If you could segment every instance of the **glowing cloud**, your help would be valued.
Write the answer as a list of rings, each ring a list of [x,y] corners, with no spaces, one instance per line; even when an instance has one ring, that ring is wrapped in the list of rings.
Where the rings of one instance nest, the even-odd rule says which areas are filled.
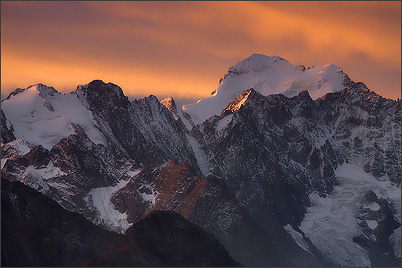
[[[78,84],[88,83],[95,78],[113,82],[121,86],[127,95],[136,96],[156,95],[160,98],[169,95],[180,98],[196,98],[207,97],[230,66],[254,53],[282,56],[294,64],[314,65],[332,63],[341,67],[356,81],[363,81],[373,90],[387,97],[395,98],[400,97],[401,77],[401,2],[196,2],[3,2],[1,4],[1,58],[2,93],[6,94],[17,87],[23,87],[40,82],[51,85],[64,92],[73,91]]]

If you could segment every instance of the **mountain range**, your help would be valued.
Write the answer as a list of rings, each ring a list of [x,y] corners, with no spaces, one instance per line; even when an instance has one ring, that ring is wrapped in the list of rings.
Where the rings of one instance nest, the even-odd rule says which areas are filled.
[[[39,225],[57,205],[62,214],[73,213],[77,220],[56,222],[53,227],[59,239],[72,235],[81,242],[74,256],[74,265],[117,266],[337,266],[400,266],[401,260],[401,101],[381,97],[361,82],[355,82],[336,65],[306,67],[293,65],[283,58],[254,54],[230,68],[210,97],[178,108],[172,97],[159,101],[154,95],[131,102],[118,85],[97,80],[78,86],[75,92],[62,94],[52,87],[39,84],[13,91],[1,104],[2,188],[2,262],[9,266],[26,265],[47,265],[51,259],[38,252],[32,254],[21,245],[5,246],[11,241],[17,241],[25,227],[11,222],[26,222],[27,212],[36,214],[29,219]],[[190,236],[173,239],[156,232],[161,222],[165,222],[167,231]],[[73,226],[83,220],[92,233],[78,230]],[[40,194],[43,214],[30,195]],[[59,250],[63,256],[71,256],[71,245],[67,243],[67,249]],[[21,199],[37,208],[29,212],[29,206],[15,201]],[[202,247],[211,242],[217,250],[209,251]],[[27,234],[23,244],[39,238]],[[112,240],[107,250],[101,239]],[[13,214],[3,221],[3,211]],[[57,264],[64,266],[73,264],[65,260]],[[207,244],[193,245],[198,238]],[[169,247],[158,247],[159,243],[169,243]],[[139,249],[146,255],[132,255]],[[3,209],[3,200],[7,200],[8,209]],[[28,260],[15,259],[19,254]],[[14,193],[15,187],[25,190]],[[45,246],[34,250],[47,250]]]

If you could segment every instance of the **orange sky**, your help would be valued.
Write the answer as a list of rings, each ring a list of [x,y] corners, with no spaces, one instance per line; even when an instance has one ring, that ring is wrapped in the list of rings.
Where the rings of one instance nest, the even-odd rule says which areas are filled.
[[[401,96],[401,2],[218,2],[53,2],[9,2],[1,1],[1,88],[3,96],[18,87],[23,88],[39,82],[53,86],[64,94],[74,90],[78,84],[85,84],[95,79],[120,85],[127,96],[142,97],[153,94],[161,98],[171,96],[181,99],[196,99],[210,96],[210,92],[217,87],[219,79],[226,73],[229,67],[254,53],[259,53],[271,56],[278,55],[288,60],[294,65],[310,66],[331,63],[339,66],[355,81],[362,81],[371,89],[384,96],[395,99]]]

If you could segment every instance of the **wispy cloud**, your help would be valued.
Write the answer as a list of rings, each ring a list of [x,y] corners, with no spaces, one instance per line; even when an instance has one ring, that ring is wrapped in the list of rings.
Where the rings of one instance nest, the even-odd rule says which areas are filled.
[[[218,84],[219,79],[231,65],[253,53],[282,56],[295,64],[313,65],[333,63],[341,67],[356,81],[364,81],[369,87],[385,96],[395,98],[400,97],[401,31],[400,2],[246,2],[45,2],[2,2],[1,3],[2,50],[1,71],[3,92],[7,93],[16,87],[23,87],[38,82],[48,83],[60,90],[71,91],[80,83],[87,83],[93,79],[102,79],[119,84],[128,95],[136,96],[154,94],[162,96],[171,95],[182,98],[207,97]]]

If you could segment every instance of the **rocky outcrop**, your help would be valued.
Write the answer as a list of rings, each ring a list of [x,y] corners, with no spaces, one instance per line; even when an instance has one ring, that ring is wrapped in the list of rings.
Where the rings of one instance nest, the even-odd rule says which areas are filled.
[[[117,191],[112,197],[112,201],[117,209],[122,213],[127,213],[129,222],[136,222],[151,211],[160,209],[165,210],[172,210],[177,212],[188,218],[192,211],[199,197],[200,193],[204,191],[206,181],[197,176],[193,169],[190,168],[183,163],[179,164],[169,160],[166,164],[159,166],[154,165],[143,168],[141,172],[126,184],[126,186]]]
[[[368,250],[371,262],[372,262],[373,266],[393,266],[398,263],[397,257],[395,255],[389,240],[389,236],[393,233],[394,230],[402,225],[394,218],[393,206],[383,198],[378,198],[373,191],[368,191],[365,196],[365,206],[360,207],[359,211],[358,222],[362,230],[362,234],[358,236],[354,237],[354,241],[364,248]],[[400,264],[400,258],[399,260],[399,266]]]

